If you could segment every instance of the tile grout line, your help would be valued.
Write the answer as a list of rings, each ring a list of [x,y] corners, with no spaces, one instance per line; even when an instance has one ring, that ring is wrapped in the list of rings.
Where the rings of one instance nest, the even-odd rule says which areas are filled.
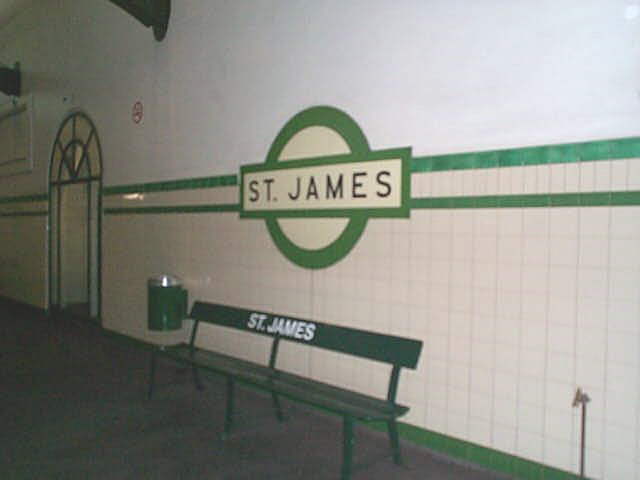
[[[472,393],[472,372],[474,344],[473,340],[474,324],[476,301],[475,296],[471,293],[471,302],[470,309],[471,313],[469,321],[470,322],[469,335],[469,345],[470,345],[468,374],[467,383],[467,438],[469,438],[471,429]],[[476,228],[477,214],[473,214],[471,224],[471,256],[470,260],[471,268],[471,289],[473,289],[475,282],[475,275],[476,251],[473,247],[476,235]],[[474,194],[477,187],[477,182],[474,180],[472,190]]]
[[[604,353],[604,361],[605,365],[603,373],[603,392],[607,392],[607,386],[608,376],[607,369],[609,362],[609,354],[608,350],[609,336],[609,326],[610,306],[611,300],[610,296],[611,266],[611,240],[613,220],[612,209],[610,205],[608,208],[608,233],[607,231],[608,244],[606,278],[607,291],[605,297],[605,330]],[[607,437],[605,429],[603,430],[602,441],[602,453],[606,452]],[[603,394],[603,408],[604,416],[606,419],[607,405],[607,395]],[[603,476],[606,471],[606,455],[602,455],[602,461],[601,470]],[[613,172],[613,166],[609,161],[609,178],[611,183]]]
[[[548,378],[549,366],[549,327],[550,305],[551,256],[551,220],[550,209],[546,208],[546,214],[547,260],[545,306],[545,344],[543,349],[544,353],[543,372],[542,381],[543,385],[542,389],[543,393],[542,418],[542,435],[543,439],[542,452],[542,462],[546,461],[548,447],[546,437],[547,411]]]
[[[431,237],[433,230],[433,213],[430,211],[428,218],[428,226],[424,231],[428,233],[429,243],[427,264],[431,265],[433,260],[432,251],[432,247],[433,243]],[[425,421],[424,424],[429,425],[429,410],[430,410],[428,398],[429,398],[429,372],[428,368],[425,368],[425,380],[424,397],[426,402],[424,416]],[[428,337],[430,334],[432,325],[428,323],[426,331]],[[427,312],[432,312],[431,311],[431,303],[430,300],[427,304]],[[430,285],[430,275],[426,281],[426,285]],[[433,316],[429,313],[429,317]],[[424,191],[424,184],[423,189]]]
[[[497,209],[493,209],[495,213],[495,247],[494,254],[495,276],[493,283],[494,290],[493,297],[493,319],[494,323],[493,328],[493,340],[492,351],[493,355],[492,362],[491,389],[492,394],[491,403],[491,411],[490,442],[491,446],[495,448],[496,398],[496,371],[497,349],[497,332],[498,324],[497,320],[498,312],[498,273],[499,265],[498,258],[500,250],[500,229],[501,219]],[[496,175],[496,190],[500,192],[500,175]]]
[[[637,432],[640,432],[640,391],[638,391],[637,395],[636,404],[639,405],[636,411],[636,437],[635,442],[636,446],[635,451],[640,453],[640,434]],[[628,191],[630,183],[631,167],[631,162],[627,159],[627,180],[626,185]],[[640,458],[637,458],[634,466],[636,473],[636,480],[640,480]],[[637,385],[640,386],[640,369],[639,367],[638,374]],[[640,349],[638,349],[638,365],[640,366]]]
[[[579,279],[581,263],[581,257],[580,253],[582,244],[581,240],[582,210],[577,207],[576,212],[577,219],[576,220],[576,246],[575,273],[574,277],[575,281],[574,301],[573,324],[573,389],[577,388],[578,357],[577,353],[578,321]],[[575,464],[581,460],[579,458],[580,452],[579,440],[576,442],[579,429],[576,423],[576,415],[575,410],[572,413],[571,454],[571,460],[574,470],[579,471],[579,465]],[[581,186],[582,172],[578,167],[577,178],[578,176],[578,189]],[[567,180],[565,174],[565,187]]]
[[[446,379],[445,402],[446,405],[445,426],[444,430],[449,432],[449,417],[451,412],[448,406],[451,386],[451,341],[451,323],[452,319],[451,310],[449,309],[446,316],[447,320],[447,331],[446,356],[447,374]],[[447,212],[448,222],[448,244],[452,247],[449,251],[448,274],[449,278],[447,284],[447,302],[450,306],[452,295],[452,288],[451,281],[453,270],[453,263],[452,259],[453,255],[453,215],[451,211]]]
[[[520,281],[519,292],[520,296],[519,313],[518,351],[517,356],[517,372],[516,401],[516,414],[515,437],[515,451],[520,453],[519,446],[520,432],[520,387],[522,375],[522,361],[523,339],[523,328],[524,322],[523,320],[524,304],[523,300],[524,296],[524,269],[525,265],[524,260],[525,219],[524,211],[520,211],[520,239],[521,243],[520,250]],[[526,182],[524,174],[522,179],[523,187]],[[536,171],[536,186],[537,184],[537,169]]]
[[[637,399],[636,402],[639,406],[636,411],[636,447],[635,451],[640,453],[640,394],[640,390],[637,395]],[[635,466],[636,472],[636,480],[640,480],[640,458],[636,458]],[[639,386],[640,384],[640,368],[638,368],[638,378],[637,380]],[[640,349],[638,349],[638,364],[640,367]]]

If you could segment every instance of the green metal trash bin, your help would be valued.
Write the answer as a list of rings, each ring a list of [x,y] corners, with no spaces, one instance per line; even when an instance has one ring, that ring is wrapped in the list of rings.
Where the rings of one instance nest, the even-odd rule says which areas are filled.
[[[169,275],[162,275],[148,279],[148,326],[149,330],[158,331],[169,331],[181,329],[183,320],[186,316],[188,293],[182,286],[181,281],[176,277]]]

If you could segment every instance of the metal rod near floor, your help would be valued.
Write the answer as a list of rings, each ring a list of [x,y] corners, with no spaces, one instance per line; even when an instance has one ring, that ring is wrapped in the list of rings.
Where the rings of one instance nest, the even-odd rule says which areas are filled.
[[[586,433],[586,413],[587,415],[586,405],[590,400],[589,396],[579,388],[577,388],[572,405],[575,409],[575,407],[581,406],[581,430],[580,453],[580,477],[585,479],[585,467]]]

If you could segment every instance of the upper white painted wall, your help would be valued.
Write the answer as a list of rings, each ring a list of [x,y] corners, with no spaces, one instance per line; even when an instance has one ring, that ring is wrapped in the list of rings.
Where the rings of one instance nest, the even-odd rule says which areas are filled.
[[[175,0],[168,35],[162,43],[156,43],[151,32],[106,0],[62,1],[35,3],[0,30],[0,63],[21,62],[25,73],[25,91],[34,93],[36,109],[36,173],[0,180],[0,195],[42,192],[46,189],[48,156],[57,126],[70,106],[82,107],[94,118],[103,144],[106,185],[235,173],[241,164],[261,162],[281,126],[294,114],[311,105],[328,104],[344,109],[356,119],[375,148],[413,145],[415,155],[420,155],[549,144],[640,135],[640,0],[487,0],[477,3],[466,0],[233,1]],[[139,126],[131,121],[131,107],[138,99],[144,103],[145,117]]]

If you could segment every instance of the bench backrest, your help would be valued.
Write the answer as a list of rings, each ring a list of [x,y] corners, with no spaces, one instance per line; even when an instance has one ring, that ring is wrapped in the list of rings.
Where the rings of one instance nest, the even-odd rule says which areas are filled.
[[[276,314],[204,302],[195,302],[190,315],[195,321],[191,339],[192,345],[197,331],[198,321],[247,331],[272,337],[310,345],[330,350],[388,363],[398,367],[416,368],[422,346],[421,341],[395,336],[387,335]]]

